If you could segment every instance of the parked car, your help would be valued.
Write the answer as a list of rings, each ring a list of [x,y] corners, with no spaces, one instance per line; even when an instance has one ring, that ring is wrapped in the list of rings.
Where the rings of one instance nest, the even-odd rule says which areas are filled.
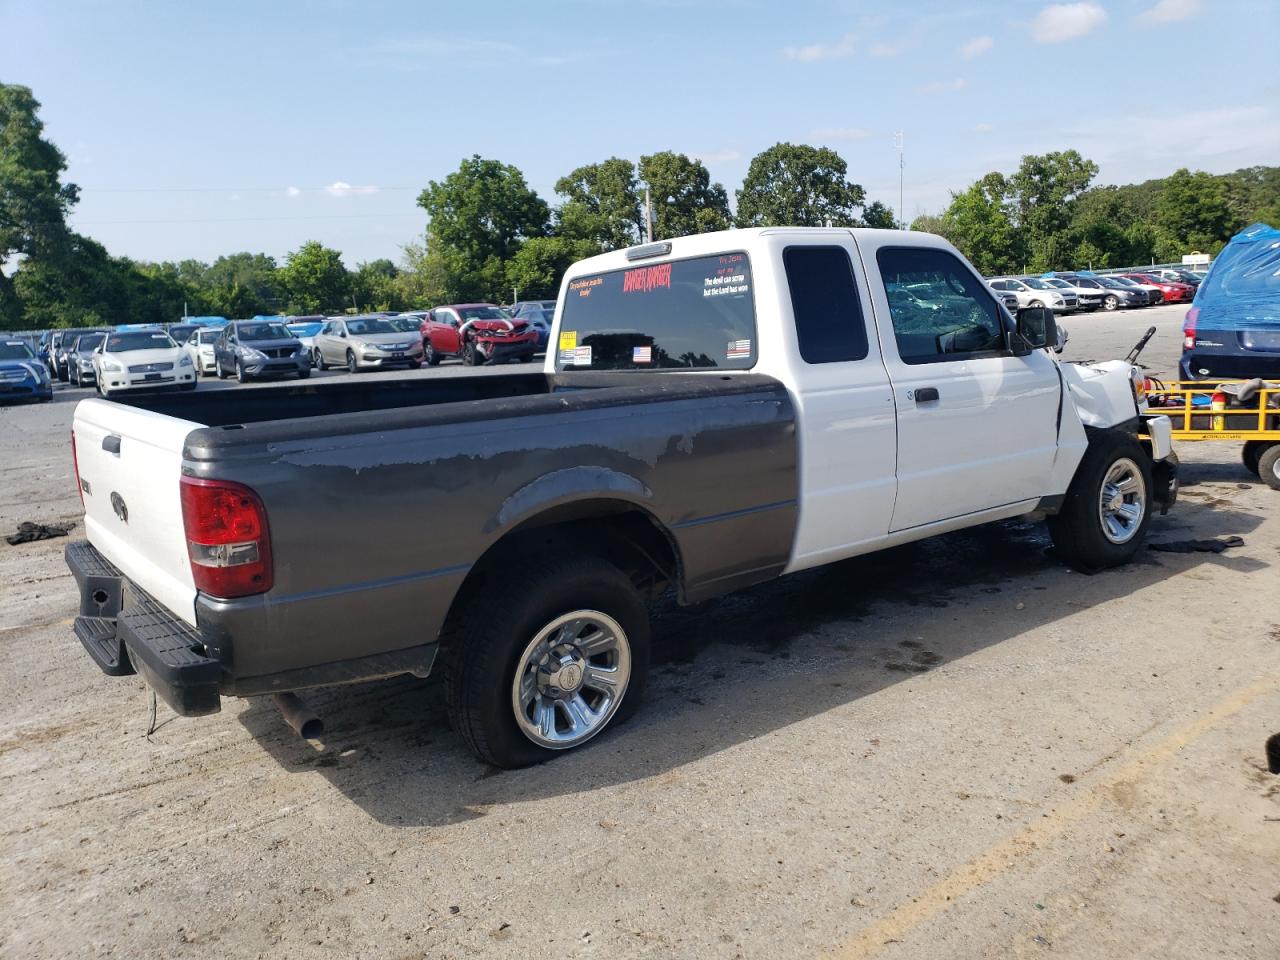
[[[255,378],[294,375],[305,380],[311,373],[310,357],[304,353],[300,342],[278,321],[236,320],[223,327],[214,345],[215,373],[220,380],[234,374],[239,382],[243,383]]]
[[[1088,290],[1102,292],[1102,310],[1112,311],[1122,308],[1134,308],[1148,305],[1150,300],[1146,292],[1135,288],[1130,288],[1102,276],[1086,276],[1075,274],[1064,274],[1063,278],[1068,280],[1074,285]]]
[[[1125,563],[1141,550],[1154,504],[1169,505],[1175,491],[1169,419],[1145,411],[1142,371],[1127,362],[1061,363],[1053,351],[1062,344],[1052,310],[1026,308],[1010,319],[972,267],[942,238],[916,232],[772,228],[701,234],[595,256],[569,268],[543,375],[327,383],[149,402],[144,416],[90,399],[76,409],[73,440],[89,539],[65,551],[82,600],[74,632],[107,674],[137,673],[182,715],[212,714],[225,696],[251,696],[440,669],[454,728],[483,760],[506,768],[537,762],[586,743],[637,709],[650,651],[648,602],[672,588],[680,603],[694,603],[779,576],[981,523],[1047,513],[1058,557],[1090,571]],[[893,308],[885,295],[891,283],[940,309]],[[423,503],[449,504],[432,512],[430,534],[404,518],[421,515]]]
[[[1122,282],[1126,279],[1136,282],[1152,284],[1160,293],[1162,302],[1173,303],[1190,302],[1194,298],[1196,287],[1189,283],[1171,280],[1161,276],[1144,273],[1131,273],[1114,278]]]
[[[1143,280],[1138,280],[1125,275],[1109,274],[1109,277],[1127,288],[1142,290],[1146,295],[1149,304],[1159,304],[1163,302],[1163,293],[1156,283]]]
[[[1181,380],[1262,378],[1267,381],[1280,381],[1280,230],[1261,224],[1251,225],[1233,237],[1215,260],[1184,321],[1183,350],[1179,365]]]
[[[195,369],[198,375],[205,376],[214,374],[216,369],[215,345],[221,334],[221,327],[201,326],[194,329],[182,346],[184,350],[191,358]]]
[[[417,313],[399,314],[395,316],[386,318],[398,332],[418,334],[422,323],[425,319],[428,311]]]
[[[36,350],[34,352],[38,359],[45,365],[48,372],[52,373],[53,367],[53,363],[50,352],[50,347],[56,331],[46,331],[40,336]]]
[[[180,345],[185,343],[189,338],[192,332],[200,328],[199,324],[188,322],[171,324],[167,327],[167,331],[172,339]]]
[[[405,366],[417,370],[423,362],[423,346],[420,336],[401,332],[390,319],[379,315],[329,319],[315,336],[312,351],[314,365],[323,371],[330,366],[345,366],[350,374],[361,370]]]
[[[197,382],[192,361],[164,330],[156,328],[109,332],[93,354],[95,385],[99,394],[107,398],[131,391],[171,388],[190,391],[196,389]]]
[[[1077,302],[1074,296],[1058,290],[1038,278],[1025,278],[1001,277],[987,281],[993,290],[1013,292],[1018,300],[1019,306],[1032,308],[1047,307],[1057,312],[1065,312],[1076,308]]]
[[[90,331],[78,335],[73,340],[67,353],[69,380],[72,384],[79,387],[94,383],[96,376],[93,361],[93,354],[103,343],[106,337],[106,331]]]
[[[460,356],[466,365],[481,365],[492,362],[513,361],[527,362],[532,360],[537,348],[537,334],[526,321],[513,319],[497,305],[480,303],[447,305],[434,308],[421,325],[425,361],[434,367],[445,357]]]
[[[1142,272],[1151,276],[1174,282],[1186,283],[1197,289],[1203,280],[1199,275],[1188,270],[1173,268],[1153,268]]]
[[[55,330],[49,344],[52,377],[62,382],[68,382],[70,373],[67,351],[72,339],[78,334],[78,330]]]
[[[0,402],[26,400],[49,401],[53,395],[52,380],[48,369],[23,340],[16,338],[6,338],[0,335]]]
[[[286,328],[301,344],[306,355],[311,358],[314,367],[315,351],[315,337],[328,321],[326,317],[318,320],[312,319],[301,321],[292,321],[286,324]]]
[[[552,300],[543,300],[539,301],[521,301],[513,304],[509,311],[513,319],[524,320],[534,329],[538,336],[537,344],[539,349],[545,349],[548,342],[549,333],[554,317],[556,301]]]
[[[1056,276],[1039,278],[1047,284],[1062,293],[1076,298],[1078,310],[1091,312],[1101,308],[1105,294],[1101,290],[1078,287],[1068,280]]]

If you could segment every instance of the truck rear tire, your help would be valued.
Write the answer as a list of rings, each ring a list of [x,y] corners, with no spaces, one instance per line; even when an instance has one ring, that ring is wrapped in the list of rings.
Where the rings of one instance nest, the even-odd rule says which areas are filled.
[[[475,590],[451,616],[442,641],[446,702],[452,724],[480,760],[507,769],[543,762],[561,751],[578,747],[632,715],[642,699],[649,658],[649,621],[647,608],[629,576],[606,560],[565,550],[519,568],[527,572],[514,588],[504,583],[505,601],[496,605],[484,590]]]
[[[1055,548],[1065,562],[1083,572],[1092,572],[1120,565],[1133,559],[1144,543],[1153,505],[1152,465],[1148,454],[1133,436],[1117,429],[1093,432],[1088,447],[1069,488],[1061,511],[1047,521]]]
[[[1247,469],[1256,476],[1261,476],[1259,463],[1262,455],[1272,443],[1265,441],[1252,440],[1245,443],[1242,450],[1242,460]]]

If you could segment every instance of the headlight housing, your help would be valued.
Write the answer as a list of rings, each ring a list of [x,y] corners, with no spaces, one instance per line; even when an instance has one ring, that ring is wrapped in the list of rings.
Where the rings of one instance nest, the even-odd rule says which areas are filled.
[[[180,367],[191,367],[193,363],[190,355],[184,353],[179,360],[178,365]]]
[[[101,364],[104,371],[114,372],[118,373],[123,372],[123,367],[119,362],[104,359]]]

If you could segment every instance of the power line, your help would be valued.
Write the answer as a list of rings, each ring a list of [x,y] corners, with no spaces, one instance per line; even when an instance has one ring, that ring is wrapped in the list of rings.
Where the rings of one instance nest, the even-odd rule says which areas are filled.
[[[417,213],[373,213],[369,214],[339,215],[328,215],[293,217],[257,217],[211,218],[143,219],[82,221],[71,217],[77,227],[111,225],[181,224],[256,222],[281,222],[335,220],[349,220],[391,218],[406,218],[423,219],[425,214]]]
[[[257,192],[287,194],[290,189],[303,193],[328,192],[326,193],[358,192],[371,188],[356,186],[335,189],[331,185],[320,187],[157,187],[79,187],[81,193],[234,193]],[[370,192],[376,193],[422,191],[423,186],[375,186]]]

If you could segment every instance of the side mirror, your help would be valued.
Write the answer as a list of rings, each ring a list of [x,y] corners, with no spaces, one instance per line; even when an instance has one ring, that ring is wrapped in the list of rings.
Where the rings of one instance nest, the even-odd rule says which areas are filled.
[[[1054,312],[1049,307],[1021,308],[1017,314],[1017,333],[1032,349],[1050,348],[1057,349],[1059,339]]]

